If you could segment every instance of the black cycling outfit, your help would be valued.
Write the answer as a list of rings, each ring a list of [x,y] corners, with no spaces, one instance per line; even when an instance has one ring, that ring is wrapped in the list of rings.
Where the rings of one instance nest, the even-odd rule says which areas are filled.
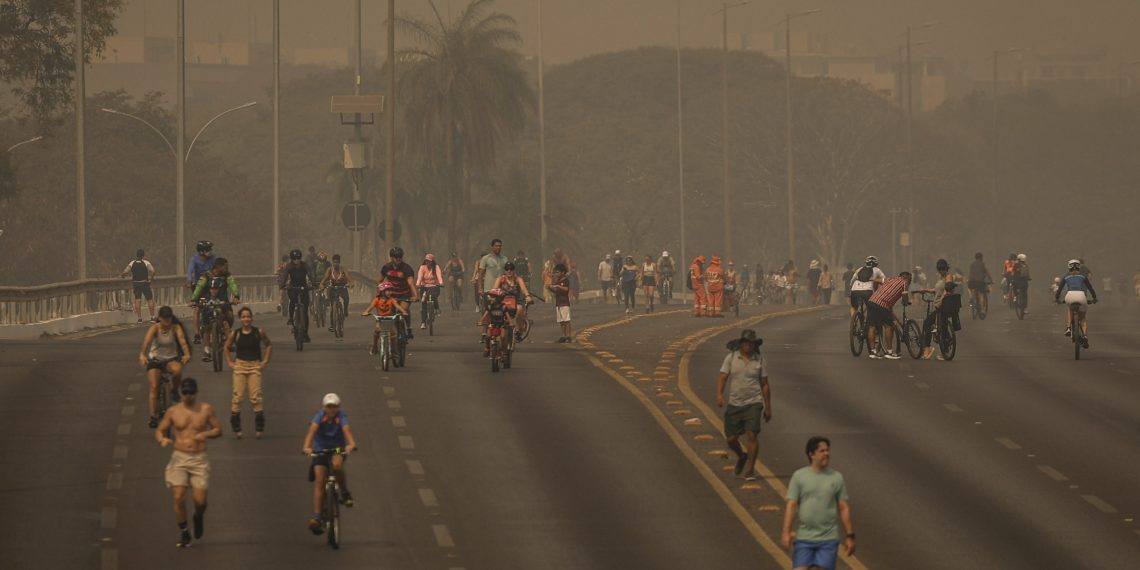
[[[299,303],[303,308],[300,314],[308,316],[309,296],[306,294],[302,294],[302,288],[306,289],[311,287],[310,276],[310,269],[303,260],[300,264],[289,263],[284,271],[284,282],[287,289],[288,297],[290,305],[290,316],[292,313],[292,304]]]

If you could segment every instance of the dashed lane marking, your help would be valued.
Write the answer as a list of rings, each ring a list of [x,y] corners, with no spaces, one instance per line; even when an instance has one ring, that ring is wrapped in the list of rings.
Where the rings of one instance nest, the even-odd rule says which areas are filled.
[[[101,562],[100,566],[101,570],[116,570],[118,566],[117,548],[103,548],[101,552]]]
[[[442,548],[455,548],[455,543],[446,525],[433,525],[432,528],[438,546]]]
[[[131,432],[132,426],[128,423],[119,424],[117,428],[117,436],[129,436]]]
[[[388,400],[387,405],[390,409],[394,410],[398,410],[402,408],[402,404],[397,400]]]
[[[926,390],[930,389],[930,385],[926,383],[922,382],[916,382],[915,385],[918,389]]]
[[[414,449],[415,447],[413,437],[405,435],[400,435],[402,436],[398,436],[398,441],[400,449]]]
[[[433,490],[429,488],[422,488],[417,490],[421,501],[426,508],[439,508],[439,502],[438,498]]]
[[[138,392],[141,388],[141,383],[132,383],[128,385],[128,391],[131,392]]]
[[[1089,494],[1082,494],[1081,497],[1103,513],[1108,514],[1113,514],[1117,512],[1117,509],[1095,495]]]
[[[119,471],[109,473],[105,490],[110,491],[116,491],[121,489],[123,481],[123,472]]]
[[[1061,482],[1068,481],[1069,478],[1051,466],[1045,465],[1039,465],[1035,467],[1044,474],[1055,481]]]
[[[407,426],[406,419],[402,416],[392,416],[391,421],[394,427],[403,428]]]
[[[130,416],[134,414],[135,408],[133,405],[124,405],[121,411],[121,415],[125,417]]]
[[[382,389],[384,395],[389,397],[395,394],[395,387],[385,386]]]
[[[125,445],[116,445],[113,447],[112,458],[116,460],[126,460],[128,453],[128,447]]]
[[[960,413],[964,411],[962,408],[955,404],[951,403],[944,403],[943,406],[947,411],[954,413]]]
[[[419,460],[407,460],[405,461],[408,471],[413,475],[422,476],[426,474],[423,465]]]
[[[1006,448],[1010,450],[1018,450],[1023,447],[1010,439],[1006,437],[999,437],[994,439],[994,441]]]
[[[101,529],[114,529],[117,525],[117,508],[113,506],[104,506],[101,512],[100,523]]]

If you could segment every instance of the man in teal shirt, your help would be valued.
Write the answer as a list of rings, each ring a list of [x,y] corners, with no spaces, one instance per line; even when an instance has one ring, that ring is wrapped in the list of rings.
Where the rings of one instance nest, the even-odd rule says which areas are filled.
[[[807,443],[805,450],[811,464],[798,470],[791,477],[787,492],[787,507],[785,513],[781,541],[785,549],[793,548],[793,568],[797,570],[815,568],[835,570],[840,540],[839,522],[847,532],[843,541],[848,557],[855,553],[855,536],[844,478],[840,473],[829,467],[830,443],[828,438],[814,435]],[[798,515],[798,524],[794,542],[791,533],[791,528]]]

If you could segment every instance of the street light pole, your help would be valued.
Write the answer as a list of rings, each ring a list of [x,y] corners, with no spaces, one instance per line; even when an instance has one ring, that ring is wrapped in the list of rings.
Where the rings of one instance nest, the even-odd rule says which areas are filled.
[[[538,63],[539,68],[538,73],[539,100],[538,104],[539,126],[539,157],[540,179],[540,259],[545,259],[548,235],[547,211],[546,174],[545,138],[544,91],[544,54],[543,31],[543,0],[538,0],[538,46],[539,50]]]
[[[86,228],[85,181],[85,61],[83,0],[76,0],[75,5],[76,30],[75,39],[75,104],[77,144],[76,161],[77,261],[77,280],[84,280],[87,275],[86,252]]]
[[[731,238],[732,232],[731,199],[729,161],[728,126],[729,111],[728,106],[728,76],[727,72],[728,40],[727,34],[728,24],[728,9],[746,5],[748,1],[731,4],[725,2],[722,9],[723,25],[722,76],[722,132],[723,184],[723,201],[724,255],[727,260],[732,258],[732,245]]]
[[[272,254],[270,267],[275,267],[277,263],[277,256],[281,254],[280,241],[280,109],[280,0],[273,0],[273,30],[272,34],[273,50],[273,191],[272,195],[273,209],[273,225]]]
[[[785,110],[786,120],[786,177],[787,181],[789,260],[794,260],[796,256],[795,231],[794,165],[794,156],[792,142],[793,127],[792,110],[792,71],[791,48],[791,23],[793,18],[818,13],[820,9],[815,9],[794,14],[788,13],[785,20],[786,35],[785,40],[786,62],[786,106]]]
[[[1023,48],[1011,48],[1004,50],[997,50],[993,51],[992,82],[992,118],[991,181],[991,251],[997,253],[999,237],[998,233],[999,223],[998,205],[999,199],[998,187],[999,167],[998,163],[999,157],[998,104],[998,64],[1000,55],[1022,52]]]
[[[362,7],[361,0],[355,0],[355,16],[354,41],[356,49],[354,83],[354,95],[359,96],[361,92],[362,74]],[[362,270],[361,237],[361,231],[350,231],[354,265],[358,270]],[[361,200],[360,185],[363,175],[363,169],[355,169],[352,173],[352,202],[357,202]],[[362,114],[356,113],[354,123],[354,140],[359,143],[362,139]]]
[[[185,117],[186,111],[185,88],[185,0],[178,0],[178,7],[176,38],[176,62],[177,74],[176,85],[178,110],[177,114],[176,167],[176,196],[175,200],[176,222],[175,238],[176,242],[176,265],[179,270],[186,266],[185,249],[184,197],[185,161],[182,157],[186,156],[185,146]]]
[[[683,117],[683,108],[682,95],[683,91],[681,59],[681,0],[677,0],[677,43],[676,56],[677,78],[677,112],[678,128],[677,132],[678,142],[678,181],[680,225],[680,259],[681,266],[688,262],[686,255],[685,202],[684,179]]]
[[[35,136],[35,137],[15,143],[6,149],[5,153],[9,153],[13,150],[21,146],[32,143],[36,142],[43,139],[43,136]]]
[[[389,248],[394,245],[393,197],[394,189],[395,147],[394,133],[395,127],[396,76],[395,69],[396,63],[395,52],[395,0],[389,0],[388,9],[387,52],[387,89],[388,93],[385,98],[386,114],[386,180],[385,203],[385,238],[386,244]]]
[[[934,26],[935,22],[929,22],[914,28],[908,25],[906,29],[906,48],[905,52],[906,60],[906,172],[905,178],[908,201],[907,213],[908,223],[908,244],[907,248],[908,260],[908,267],[914,267],[914,254],[916,247],[916,217],[917,211],[914,204],[914,196],[915,190],[913,164],[913,76],[912,47],[926,43],[916,44],[912,43],[912,29],[917,30],[927,29]]]

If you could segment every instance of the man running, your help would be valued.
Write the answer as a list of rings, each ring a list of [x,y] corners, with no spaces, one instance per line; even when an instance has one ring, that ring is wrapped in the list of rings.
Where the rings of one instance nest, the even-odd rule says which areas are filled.
[[[168,409],[155,431],[155,438],[162,447],[173,445],[172,456],[165,469],[165,482],[172,492],[176,522],[180,531],[180,539],[175,545],[180,548],[190,547],[191,535],[187,525],[187,515],[185,504],[187,488],[191,488],[195,511],[193,518],[193,539],[200,539],[204,531],[204,516],[207,506],[207,493],[210,468],[206,450],[206,440],[221,436],[221,426],[211,405],[196,400],[198,389],[196,379],[184,378],[180,387],[181,399],[179,403]],[[174,440],[165,436],[168,429],[173,429]]]

